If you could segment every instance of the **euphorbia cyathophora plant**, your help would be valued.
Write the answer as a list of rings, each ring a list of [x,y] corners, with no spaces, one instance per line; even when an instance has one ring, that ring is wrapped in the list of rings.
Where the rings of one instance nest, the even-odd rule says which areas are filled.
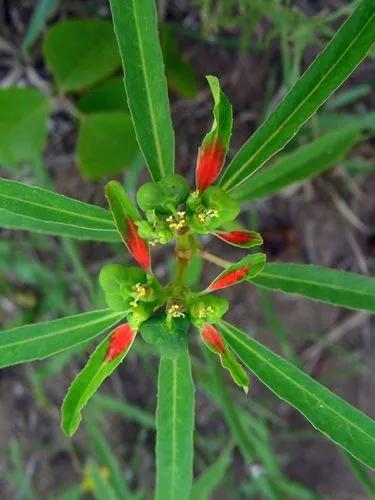
[[[230,373],[235,383],[247,391],[248,379],[244,364],[276,394],[300,411],[316,428],[367,466],[375,468],[375,422],[332,393],[298,368],[224,320],[229,304],[221,294],[222,289],[243,282],[348,308],[375,312],[375,279],[347,272],[302,264],[265,263],[265,254],[248,249],[262,245],[262,236],[237,222],[241,201],[251,198],[253,186],[268,193],[321,171],[323,166],[285,166],[285,176],[277,171],[277,165],[257,174],[261,166],[290,141],[299,129],[355,69],[365,56],[375,40],[375,4],[373,0],[363,0],[325,49],[224,169],[232,127],[232,109],[216,78],[207,76],[214,100],[214,121],[198,152],[195,187],[174,171],[174,141],[163,62],[159,45],[155,4],[150,0],[111,0],[112,17],[125,71],[125,88],[137,138],[152,180],[138,190],[135,204],[120,184],[114,181],[107,183],[106,194],[110,211],[61,196],[53,192],[12,181],[0,180],[1,226],[11,228],[32,230],[59,236],[109,242],[123,241],[137,265],[108,264],[100,272],[99,280],[109,309],[0,332],[0,366],[43,358],[88,340],[110,329],[109,334],[97,347],[85,367],[72,384],[63,404],[63,430],[71,436],[78,428],[82,409],[103,381],[122,362],[139,332],[146,342],[153,344],[161,356],[158,387],[156,462],[156,499],[188,499],[192,480],[194,411],[194,391],[188,346],[194,339],[193,331],[199,331],[203,344],[220,358],[221,363]],[[206,288],[193,292],[186,283],[193,256],[200,256],[225,268]],[[174,278],[168,283],[159,281],[152,268],[151,255],[153,246],[172,243],[175,249]],[[222,245],[235,245],[243,249],[244,257],[236,264],[210,254],[202,248],[201,235],[211,235],[222,240]],[[357,140],[360,130],[354,126],[320,139],[305,148],[306,153],[345,138],[341,151]]]
[[[206,135],[198,154],[195,189],[191,191],[185,178],[176,174],[167,175],[159,180],[142,185],[137,193],[137,203],[143,213],[143,217],[120,184],[112,180],[106,187],[106,194],[117,229],[128,250],[140,267],[127,267],[117,264],[108,264],[101,271],[99,280],[104,292],[107,305],[114,311],[126,313],[128,323],[117,328],[110,339],[106,359],[110,362],[127,350],[144,323],[151,318],[157,317],[166,338],[173,336],[179,323],[189,322],[197,328],[205,345],[219,356],[223,366],[229,370],[235,382],[247,392],[248,388],[247,376],[215,324],[219,322],[228,309],[229,301],[213,292],[255,277],[264,268],[265,256],[262,252],[248,255],[238,262],[229,266],[204,290],[197,292],[191,291],[184,281],[190,261],[202,249],[198,236],[211,233],[227,243],[247,249],[263,244],[259,233],[242,229],[226,230],[226,225],[234,222],[240,212],[240,204],[219,186],[213,184],[220,174],[229,145],[232,126],[232,110],[215,77],[208,77],[215,102],[214,121],[211,131]],[[163,286],[152,271],[150,247],[160,244],[165,244],[175,241],[175,277]],[[157,343],[163,354],[163,340],[159,331],[155,331],[154,339],[147,337],[147,341]]]

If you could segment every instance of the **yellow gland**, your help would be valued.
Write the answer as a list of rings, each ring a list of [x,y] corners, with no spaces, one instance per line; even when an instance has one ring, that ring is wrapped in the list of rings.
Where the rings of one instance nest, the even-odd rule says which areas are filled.
[[[210,208],[200,211],[197,215],[199,222],[200,222],[204,224],[210,222],[213,218],[217,218],[219,215],[218,211],[215,209]]]
[[[174,303],[169,306],[167,310],[167,315],[173,318],[176,318],[185,317],[184,309],[182,305],[177,303]]]
[[[187,225],[187,221],[185,217],[186,213],[185,211],[177,211],[176,213],[170,216],[165,220],[168,224],[170,230],[173,230],[178,231],[185,228]]]
[[[146,297],[147,292],[147,288],[143,285],[139,283],[136,283],[132,288],[135,292],[134,300],[129,304],[133,307],[137,307],[138,305],[139,300],[140,300]]]
[[[210,314],[214,313],[214,309],[210,306],[206,307],[201,307],[198,312],[198,318],[201,319],[206,319],[207,315]]]

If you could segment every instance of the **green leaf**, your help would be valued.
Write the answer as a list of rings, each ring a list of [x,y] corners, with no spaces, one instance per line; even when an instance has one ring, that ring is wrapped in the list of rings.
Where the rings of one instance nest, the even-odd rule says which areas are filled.
[[[358,459],[370,467],[375,468],[375,422],[367,416],[337,396],[293,365],[263,346],[240,330],[225,322],[221,322],[220,326],[228,343],[231,347],[254,374],[278,396],[293,406],[307,418],[314,427]]]
[[[186,349],[184,354],[173,360],[162,357],[160,363],[158,383],[158,403],[156,417],[157,434],[156,447],[156,500],[185,500],[189,498],[192,481],[193,455],[194,409],[194,386],[192,378],[189,353]]]
[[[26,88],[9,88],[0,90],[0,165],[11,169],[16,167],[22,162],[31,162],[40,157],[45,146],[47,134],[47,121],[50,105],[50,101],[49,97],[34,89]]]
[[[190,323],[187,318],[178,318],[173,321],[173,329],[168,328],[165,316],[155,316],[141,324],[140,331],[142,337],[145,342],[154,346],[159,352],[163,356],[167,359],[174,359],[186,352],[187,344],[187,333]]]
[[[130,165],[138,150],[137,143],[133,126],[130,115],[122,112],[101,112],[87,115],[83,117],[79,130],[77,148],[77,156],[78,166],[83,176],[88,179],[95,180],[114,175]]]
[[[169,88],[175,91],[182,96],[188,98],[192,98],[196,96],[198,91],[198,84],[196,75],[190,62],[186,60],[181,54],[172,30],[169,26],[164,25],[162,29],[161,38],[162,50],[166,68],[166,74]]]
[[[116,324],[123,317],[123,313],[115,313],[107,309],[105,310],[95,311],[71,316],[64,318],[41,323],[23,326],[13,329],[0,331],[0,367],[3,367],[28,361],[39,360],[52,355],[89,340],[99,335]]]
[[[60,91],[73,91],[81,89],[101,80],[110,75],[120,64],[120,59],[111,23],[103,20],[79,20],[75,19],[62,21],[54,25],[48,32],[45,38],[43,49],[45,59],[52,72]]]
[[[124,86],[122,78],[116,76],[105,81],[88,90],[77,102],[77,109],[83,113],[92,113],[107,112],[111,111],[116,112],[128,112],[127,100]]]
[[[46,23],[50,17],[54,14],[57,9],[60,0],[39,0],[38,4],[33,13],[30,21],[28,25],[22,44],[22,51],[27,52],[31,48],[42,31]]]
[[[244,183],[237,189],[233,192],[233,196],[240,201],[249,200],[271,195],[279,190],[296,182],[301,181],[319,174],[336,164],[339,160],[343,158],[352,147],[359,140],[360,128],[356,125],[352,126],[344,127],[323,136],[311,143],[301,147],[289,154],[286,154],[276,160],[272,166],[260,172],[255,174],[251,181]]]
[[[256,171],[268,160],[291,140],[300,128],[317,110],[327,99],[348,77],[365,57],[375,40],[375,4],[373,0],[363,0],[352,15],[336,34],[324,50],[315,60],[263,124],[242,147],[224,173],[221,180],[222,187],[228,192],[232,191]]]
[[[113,242],[119,242],[120,238],[116,230],[111,214],[103,208],[81,202],[41,188],[24,184],[19,182],[0,179],[0,228],[22,229],[51,235],[69,237],[78,239]]]
[[[266,265],[262,273],[252,280],[253,283],[262,287],[287,293],[296,294],[315,300],[328,303],[332,305],[345,307],[351,309],[363,310],[375,313],[375,279],[353,273],[326,268],[312,265],[298,264],[287,264],[271,263]]]
[[[112,14],[115,31],[121,55],[125,76],[125,84],[128,101],[139,145],[148,166],[151,177],[156,181],[174,172],[174,134],[171,120],[165,74],[157,27],[157,15],[154,1],[146,0],[110,0]]]
[[[110,181],[105,188],[106,197],[108,201],[115,223],[118,232],[127,247],[128,243],[129,230],[127,220],[129,218],[133,221],[139,220],[140,218],[137,208],[132,202],[130,198],[118,181]]]
[[[62,408],[62,427],[64,431],[68,436],[72,436],[78,429],[82,417],[81,412],[84,407],[106,378],[113,372],[126,356],[132,344],[132,341],[127,349],[111,361],[106,361],[105,356],[107,352],[112,333],[110,333],[97,347],[84,368],[77,376],[72,383],[64,400]]]
[[[194,481],[191,493],[191,500],[209,500],[216,489],[224,478],[230,464],[233,446],[231,444],[222,452],[213,464],[209,467]]]

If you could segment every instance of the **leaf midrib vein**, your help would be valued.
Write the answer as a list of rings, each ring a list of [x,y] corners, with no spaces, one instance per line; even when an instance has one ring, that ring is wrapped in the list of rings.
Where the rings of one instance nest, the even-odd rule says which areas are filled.
[[[27,205],[30,205],[60,213],[64,213],[74,217],[78,217],[92,221],[98,221],[107,225],[113,225],[112,221],[97,217],[90,216],[88,215],[70,211],[65,209],[56,207],[49,205],[46,207],[42,204],[32,201],[0,193],[0,198],[4,198],[23,203]],[[9,208],[2,208],[9,212],[14,213]],[[41,220],[27,215],[25,217],[33,218],[36,220]],[[21,214],[16,213],[17,216]],[[63,224],[67,223],[57,222]],[[102,229],[105,230],[110,230],[108,229]],[[46,222],[51,222],[50,220]]]
[[[264,271],[259,274],[259,277],[265,276],[271,279],[276,279],[285,281],[289,281],[308,284],[306,285],[320,286],[321,282],[302,279],[300,278],[281,276],[278,273],[274,274]],[[324,283],[325,287],[331,290],[354,293],[356,295],[367,297],[373,295],[375,292],[366,292],[355,290],[352,288],[346,288],[342,286],[339,286],[328,283]],[[258,284],[256,280],[253,280],[255,284]]]
[[[288,117],[264,142],[260,148],[255,151],[251,157],[244,163],[226,183],[223,183],[222,188],[226,190],[225,186],[231,183],[233,187],[227,189],[228,193],[244,182],[253,172],[239,182],[241,183],[233,186],[233,183],[243,171],[270,142],[287,124],[308,100],[311,96],[324,82],[345,56],[350,49],[357,41],[372,20],[375,16],[375,12],[356,36],[337,60],[335,64],[330,68],[324,76],[313,88],[309,94],[305,97]],[[314,110],[299,127],[300,128],[315,112]],[[360,61],[354,66],[357,67]],[[320,103],[323,104],[324,100]]]
[[[164,168],[163,160],[159,141],[159,137],[157,133],[154,111],[152,105],[152,101],[149,90],[149,82],[148,78],[147,71],[145,71],[145,61],[143,49],[143,45],[142,40],[140,35],[139,22],[137,13],[136,0],[132,1],[134,15],[135,25],[136,30],[137,34],[139,52],[141,60],[141,67],[143,76],[145,83],[146,94],[147,100],[147,106],[149,110],[152,129],[155,143],[156,151],[158,159],[158,165],[160,173],[160,178],[166,175]]]
[[[369,437],[375,444],[375,437],[369,434],[356,424],[346,418],[346,417],[339,413],[317,396],[313,393],[310,392],[292,378],[288,376],[285,372],[279,369],[278,367],[271,363],[258,352],[249,346],[240,338],[235,335],[227,325],[225,322],[221,322],[222,326],[226,329],[227,333],[238,342],[246,349],[254,355],[262,360],[266,364],[283,377],[288,380],[302,391],[305,395],[309,396],[317,401],[319,405],[323,405],[329,411],[336,415],[344,421],[349,428],[355,428],[367,437]],[[336,397],[341,401],[341,397],[335,396]]]
[[[61,329],[45,335],[42,335],[28,339],[23,339],[12,343],[8,343],[0,346],[0,350],[5,349],[12,347],[12,348],[20,344],[24,344],[37,341],[41,339],[50,339],[53,337],[64,334],[72,330],[79,330],[88,326],[91,326],[104,321],[114,318],[121,314],[117,313],[112,314],[102,318],[87,322],[85,324]],[[6,329],[3,333],[7,333]]]

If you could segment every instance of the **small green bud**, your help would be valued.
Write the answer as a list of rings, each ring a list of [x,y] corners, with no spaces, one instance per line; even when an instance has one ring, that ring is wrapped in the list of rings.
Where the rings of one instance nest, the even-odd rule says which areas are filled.
[[[142,185],[138,191],[136,197],[137,203],[141,209],[145,212],[152,210],[159,210],[163,208],[162,201],[164,198],[164,194],[159,182],[154,183],[150,182]]]
[[[173,175],[167,176],[160,181],[155,183],[146,183],[137,191],[137,202],[141,209],[145,212],[150,210],[154,210],[159,213],[167,214],[172,212],[181,204],[185,201],[189,193],[187,181],[181,176],[175,174]]]
[[[189,317],[191,321],[197,328],[201,328],[206,323],[210,323],[210,324],[218,322],[228,310],[229,306],[229,302],[224,298],[211,294],[201,295],[195,294],[190,297],[188,304]]]
[[[137,221],[136,224],[138,228],[138,232],[139,236],[143,239],[148,239],[152,237],[153,237],[154,229],[152,225],[147,221]]]

